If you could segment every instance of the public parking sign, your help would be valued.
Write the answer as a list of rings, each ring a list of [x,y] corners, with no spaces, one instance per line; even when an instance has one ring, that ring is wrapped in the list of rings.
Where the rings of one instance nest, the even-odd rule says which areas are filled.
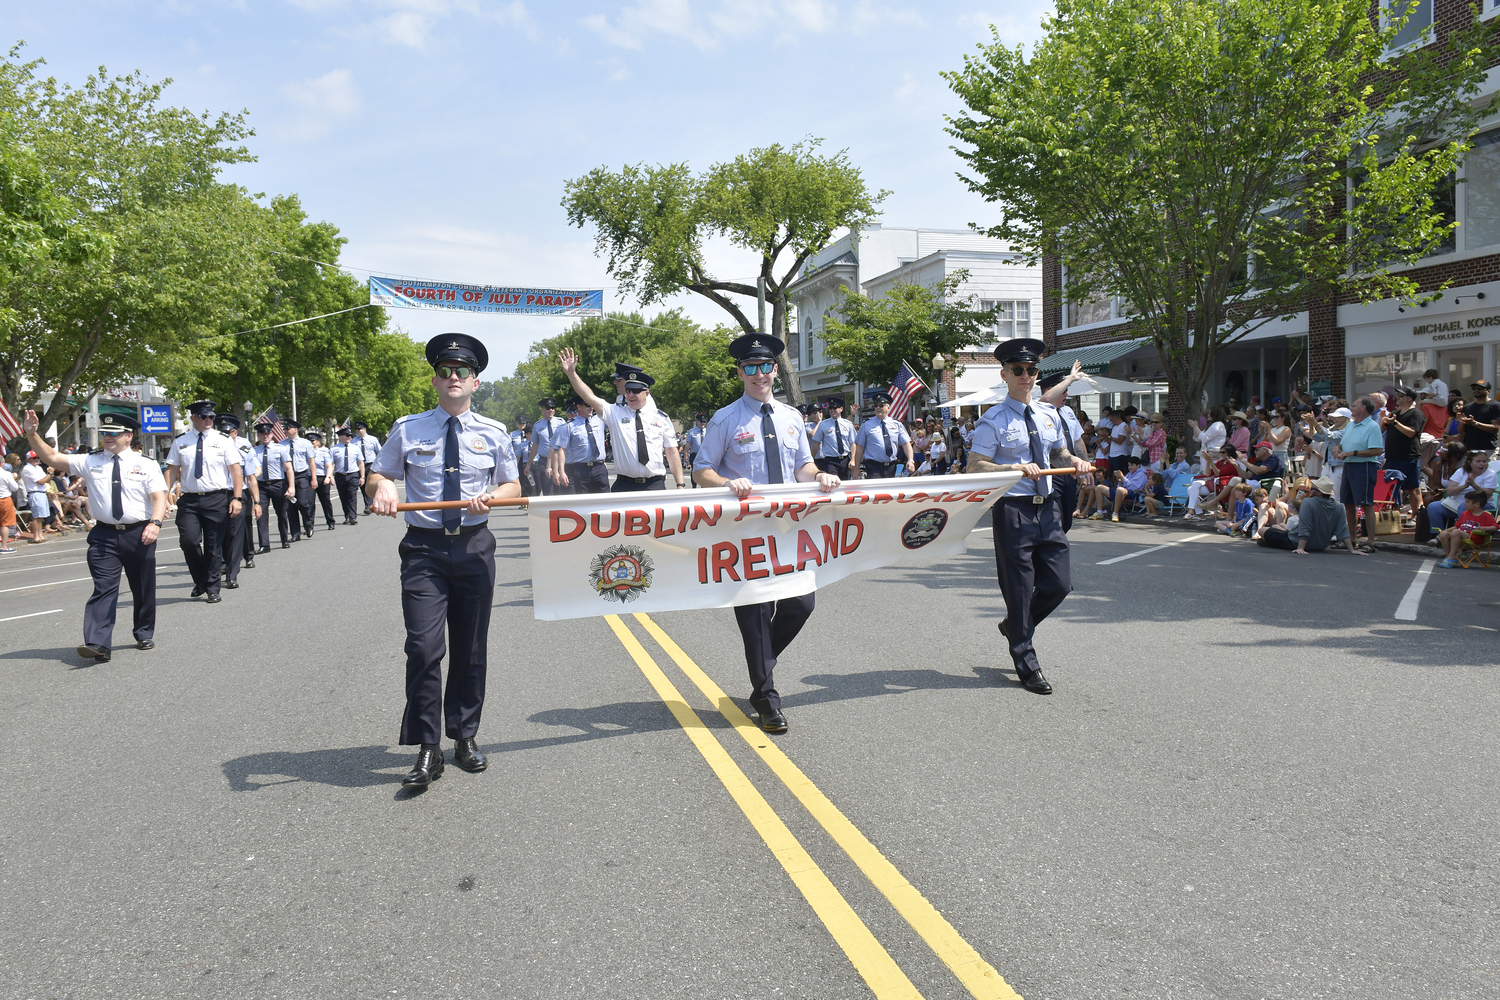
[[[171,434],[173,430],[173,407],[169,404],[140,404],[139,409],[139,418],[142,433],[151,434]]]

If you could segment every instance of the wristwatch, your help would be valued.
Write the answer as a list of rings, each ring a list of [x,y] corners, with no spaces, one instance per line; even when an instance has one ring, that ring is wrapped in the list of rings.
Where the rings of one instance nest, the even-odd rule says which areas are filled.
[[[159,519],[153,519],[155,518],[149,520],[149,523],[161,527],[163,522]]]

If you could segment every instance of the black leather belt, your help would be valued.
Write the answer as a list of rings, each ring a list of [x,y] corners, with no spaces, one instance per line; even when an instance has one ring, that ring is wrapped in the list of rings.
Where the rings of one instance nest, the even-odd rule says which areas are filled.
[[[230,488],[205,491],[183,491],[184,495],[197,496],[210,496],[222,494],[226,494],[231,492]]]
[[[430,528],[413,525],[407,525],[408,531],[441,536],[450,536],[445,528]],[[466,535],[487,527],[487,523],[461,526],[453,535]]]
[[[665,474],[646,477],[639,477],[623,475],[617,477],[640,484],[644,484],[659,481],[664,481],[665,476]]]
[[[582,462],[564,463],[566,464],[581,467],[590,468],[604,465],[606,463],[602,460],[597,460],[595,461]]]
[[[135,522],[120,524],[110,524],[106,522],[98,522],[117,531],[121,532],[141,527],[150,521]]]
[[[1035,506],[1039,506],[1043,504],[1048,500],[1052,498],[1052,494],[1042,495],[1033,494],[1033,495],[1006,496],[1001,498],[1000,502],[1006,502],[1014,505]]]

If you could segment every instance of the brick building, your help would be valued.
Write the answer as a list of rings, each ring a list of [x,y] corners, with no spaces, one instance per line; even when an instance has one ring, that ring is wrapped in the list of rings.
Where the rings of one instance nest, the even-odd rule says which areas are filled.
[[[1425,369],[1436,368],[1451,388],[1466,389],[1475,378],[1497,381],[1497,348],[1500,344],[1500,114],[1485,120],[1445,202],[1440,206],[1459,227],[1437,254],[1404,268],[1426,292],[1453,283],[1437,300],[1418,307],[1391,300],[1362,304],[1349,297],[1312,301],[1306,310],[1267,325],[1219,352],[1208,391],[1210,404],[1289,396],[1290,388],[1316,386],[1342,396],[1421,381]],[[1057,355],[1048,359],[1047,370],[1067,366],[1076,355],[1092,356],[1104,374],[1140,381],[1165,380],[1154,346],[1127,340],[1116,301],[1063,302],[1061,263],[1050,259],[1043,264],[1042,334]],[[1421,0],[1392,46],[1395,54],[1445,41],[1448,33],[1468,25],[1473,9],[1469,0]],[[1489,71],[1484,96],[1500,91],[1499,65]],[[1483,19],[1500,15],[1500,0],[1482,0]],[[1379,0],[1382,13],[1392,0]]]

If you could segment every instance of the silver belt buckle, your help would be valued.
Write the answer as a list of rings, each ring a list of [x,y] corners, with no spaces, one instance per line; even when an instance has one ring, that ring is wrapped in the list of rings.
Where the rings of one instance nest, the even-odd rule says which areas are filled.
[[[1046,495],[1037,494],[1032,496],[1031,503],[1034,505],[1040,505],[1044,503],[1046,499]]]
[[[455,536],[461,534],[462,524],[457,528],[450,529],[446,528],[444,530],[446,536]]]

